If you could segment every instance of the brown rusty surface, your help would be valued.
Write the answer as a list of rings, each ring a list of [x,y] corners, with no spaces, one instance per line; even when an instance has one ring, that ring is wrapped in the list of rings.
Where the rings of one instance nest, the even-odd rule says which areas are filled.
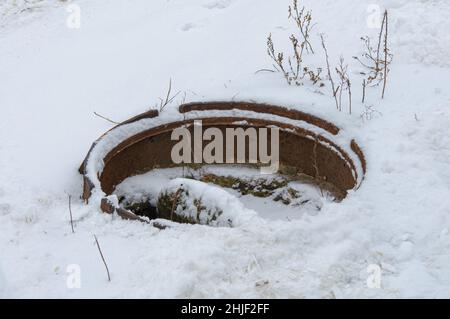
[[[115,207],[111,201],[108,198],[104,197],[106,198],[102,198],[101,202],[100,207],[102,211],[102,212],[110,214],[114,213],[115,209]]]
[[[94,187],[94,185],[86,175],[84,175],[83,178],[83,188],[82,199],[87,203],[89,199],[92,194],[92,191]]]
[[[116,208],[116,212],[122,219],[129,220],[135,220],[143,222],[148,223],[148,221],[138,216],[132,212],[128,210],[121,208]]]
[[[107,198],[105,197],[101,199],[100,209],[101,207],[102,212],[109,214],[113,214],[115,211],[122,219],[131,220],[137,220],[139,221],[148,223],[148,221],[138,216],[132,212],[125,209],[119,207],[115,207],[115,205]]]
[[[149,111],[142,113],[127,120],[122,122],[115,127],[120,126],[125,124],[129,124],[146,118],[153,118],[158,116],[159,114],[158,110],[149,110]]]
[[[189,103],[181,105],[179,108],[180,113],[184,113],[192,111],[219,110],[229,110],[236,109],[256,112],[257,113],[267,113],[289,118],[295,120],[302,120],[321,128],[335,135],[339,134],[339,128],[333,124],[317,117],[297,110],[293,110],[283,107],[266,104],[251,103],[243,102],[205,102],[201,103]]]
[[[355,141],[356,140],[352,140],[351,143],[351,147],[352,149],[358,157],[361,163],[362,168],[364,175],[366,172],[366,162],[364,154],[359,146]]]

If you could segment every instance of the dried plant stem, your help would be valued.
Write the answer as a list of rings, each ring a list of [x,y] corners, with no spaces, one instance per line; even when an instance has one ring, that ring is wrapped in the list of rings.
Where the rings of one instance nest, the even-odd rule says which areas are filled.
[[[351,116],[352,112],[352,97],[351,84],[350,79],[347,79],[348,94],[349,100],[349,113]]]
[[[106,262],[103,254],[98,240],[96,236],[97,235],[94,235],[95,241],[99,252],[106,269],[108,278],[108,281],[112,281],[111,280],[110,274],[108,266]]]
[[[366,79],[363,79],[362,87],[363,87],[362,103],[366,102],[365,101],[366,87]]]
[[[298,8],[298,0],[293,0],[293,5],[289,7],[289,18],[291,18],[295,21],[303,39],[300,45],[302,53],[304,48],[309,53],[315,54],[313,48],[309,40],[310,33],[314,26],[315,25],[310,23],[312,23],[312,11],[306,11],[304,6],[300,11]]]
[[[317,136],[315,136],[313,148],[313,166],[315,170],[315,178],[318,182],[319,181],[318,185],[321,195],[322,196],[323,196],[323,192],[320,181],[323,179],[320,176],[317,160],[317,147],[319,142]]]
[[[317,135],[314,140],[313,151],[313,165],[315,172],[315,178],[318,179],[320,178],[319,170],[317,160],[317,150],[318,140]]]
[[[71,195],[68,195],[68,202],[69,208],[70,220],[72,233],[75,233],[74,228],[73,219],[71,205]]]
[[[336,109],[339,109],[339,105],[337,97],[337,91],[333,78],[331,74],[331,70],[329,60],[328,50],[327,50],[323,34],[320,34],[322,46],[324,50],[326,59],[327,70],[328,76],[331,86],[334,99],[335,99]]]
[[[182,190],[181,186],[176,192],[174,198],[172,205],[171,212],[171,219],[173,222],[173,215],[176,207],[176,203],[178,202],[179,197]]]
[[[96,112],[92,112],[95,113],[93,114],[111,123],[115,124],[119,124],[121,123],[112,120],[106,117],[101,115]]]
[[[383,20],[385,25],[384,45],[384,78],[382,94],[382,98],[384,98],[386,85],[387,81],[388,65],[388,17],[388,13],[385,9],[384,18]]]
[[[375,63],[377,72],[378,71],[380,71],[380,66],[379,68],[380,60],[380,55],[381,43],[383,32],[384,27],[385,23],[386,15],[386,11],[383,16],[383,18],[380,30],[378,37],[378,41],[377,46]]]
[[[360,38],[364,43],[365,50],[361,58],[356,56],[354,58],[368,71],[360,72],[367,78],[363,88],[365,90],[366,86],[375,87],[383,83],[382,94],[380,95],[384,98],[387,82],[387,78],[389,70],[389,65],[391,64],[393,56],[388,47],[388,11],[385,10],[378,35],[378,41],[375,48],[372,47],[371,40],[368,36]],[[363,92],[363,98],[365,98],[365,92]]]
[[[338,88],[339,92],[339,111],[342,111],[342,97],[343,91],[348,91],[349,105],[349,112],[351,115],[351,106],[352,102],[351,89],[351,82],[348,73],[348,65],[344,63],[344,58],[341,56],[339,64],[337,68],[335,69],[337,74],[340,81]]]
[[[179,91],[171,97],[172,87],[172,81],[170,77],[169,82],[169,86],[166,95],[165,99],[159,98],[160,102],[159,107],[159,112],[162,112],[166,106],[172,102],[180,93],[182,91]]]

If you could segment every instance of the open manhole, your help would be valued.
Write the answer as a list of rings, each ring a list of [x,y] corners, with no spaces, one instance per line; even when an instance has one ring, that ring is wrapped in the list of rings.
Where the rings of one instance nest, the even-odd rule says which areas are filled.
[[[83,199],[91,204],[99,205],[104,213],[116,213],[123,218],[146,221],[157,218],[171,219],[178,222],[199,223],[216,225],[233,224],[220,206],[214,206],[211,201],[235,203],[222,189],[227,188],[243,196],[250,195],[262,198],[269,198],[287,205],[294,202],[300,206],[315,203],[314,198],[302,198],[299,193],[308,193],[308,187],[312,187],[340,202],[350,190],[359,187],[367,170],[363,153],[357,143],[340,128],[325,120],[300,111],[272,105],[242,102],[204,102],[182,104],[176,112],[161,112],[152,110],[132,118],[116,126],[94,142],[79,170],[83,177]],[[192,163],[174,161],[173,151],[181,141],[172,138],[174,130],[183,129],[190,136],[196,136],[199,122],[202,127],[202,139],[187,139],[191,153],[200,149],[200,153],[211,144],[212,136],[205,139],[203,133],[212,128],[216,134],[227,137],[228,130],[244,132],[254,129],[255,135],[245,135],[246,145],[240,149],[237,142],[231,146],[223,141],[215,146],[227,157],[222,161],[213,162],[190,155]],[[272,140],[274,127],[277,129],[277,163],[278,173],[275,177],[263,174],[259,176],[254,172],[264,172],[265,163],[260,152],[264,145],[256,143],[254,150],[249,140]],[[187,215],[180,214],[180,210],[188,209],[189,203],[195,209]],[[204,183],[221,186],[205,190]],[[273,152],[275,147],[268,145],[265,153]],[[146,192],[145,183],[155,185]],[[256,151],[256,156],[251,157],[252,151]],[[231,210],[245,209],[240,206]]]

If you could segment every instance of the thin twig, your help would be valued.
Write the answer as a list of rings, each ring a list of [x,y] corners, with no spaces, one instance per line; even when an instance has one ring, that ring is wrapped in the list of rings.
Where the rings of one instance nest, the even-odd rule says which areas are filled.
[[[274,73],[276,71],[269,69],[260,69],[256,71],[255,74],[258,74],[260,72],[270,72]]]
[[[298,0],[293,0],[293,7],[289,6],[288,14],[289,13],[288,18],[292,18],[296,23],[301,34],[303,38],[303,40],[300,46],[303,53],[304,47],[308,53],[310,52],[314,54],[313,48],[309,40],[309,35],[312,29],[314,28],[315,24],[311,25],[312,21],[312,11],[306,11],[304,6],[299,12],[298,7]]]
[[[317,135],[314,140],[313,151],[313,165],[315,172],[315,178],[318,179],[319,179],[320,176],[317,161],[317,150],[318,140]]]
[[[349,78],[347,78],[348,95],[349,97],[349,113],[351,116],[352,112],[352,96],[351,87],[351,83]]]
[[[376,53],[375,66],[377,70],[380,70],[379,66],[380,60],[380,54],[381,42],[383,31],[384,26],[386,17],[386,12],[383,16],[383,18],[379,34],[378,38],[377,49]]]
[[[326,47],[325,42],[323,35],[324,34],[320,34],[322,46],[324,50],[326,59],[327,69],[329,81],[330,81],[334,99],[335,99],[336,108],[339,109],[339,106],[336,94],[337,94],[337,89],[335,88],[335,84],[331,74],[328,51]]]
[[[114,124],[119,124],[121,123],[112,120],[106,117],[101,115],[96,112],[92,112],[95,113],[93,114],[105,120]]]
[[[315,170],[315,179],[320,182],[321,179],[318,166],[317,159],[317,154],[318,138],[316,135],[315,138],[313,148],[313,166]],[[319,182],[318,184],[319,189],[320,191],[322,197],[323,195],[323,191],[321,186]]]
[[[97,235],[94,235],[95,241],[99,251],[101,257],[105,266],[107,272],[108,280],[108,281],[112,281],[111,280],[109,269],[102,252],[100,245],[96,236]]]
[[[388,39],[388,12],[386,9],[384,14],[385,28],[384,47],[384,78],[382,94],[382,99],[384,98],[386,85],[387,81],[388,65],[388,43],[387,45]]]
[[[163,100],[162,98],[159,98],[160,102],[159,111],[162,112],[166,106],[172,102],[180,93],[182,91],[179,91],[174,95],[171,97],[172,85],[172,81],[170,77],[168,90],[166,96],[167,97]]]
[[[174,199],[172,206],[171,213],[171,219],[173,222],[173,215],[176,205],[176,204],[178,201],[179,196],[182,190],[182,184],[178,190],[177,190],[175,194]]]
[[[342,94],[344,90],[348,91],[349,103],[349,113],[351,114],[352,99],[351,90],[351,82],[348,73],[348,64],[345,64],[345,62],[343,56],[342,57],[341,55],[340,60],[338,67],[336,67],[336,72],[338,75],[340,81],[340,85],[338,86],[339,90],[339,111],[342,111]]]
[[[365,103],[366,85],[366,79],[363,79],[362,87],[363,87],[362,103]]]
[[[74,229],[73,220],[71,205],[71,196],[69,193],[68,198],[69,209],[70,217],[70,221],[71,225],[72,233],[75,233]]]

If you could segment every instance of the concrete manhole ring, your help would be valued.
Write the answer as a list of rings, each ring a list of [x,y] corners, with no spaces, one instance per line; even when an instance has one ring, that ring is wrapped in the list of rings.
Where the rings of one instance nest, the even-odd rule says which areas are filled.
[[[121,123],[104,134],[93,143],[79,170],[83,177],[83,190],[82,197],[87,204],[99,205],[102,211],[109,214],[116,213],[124,219],[147,221],[132,212],[122,208],[110,196],[118,185],[126,178],[147,172],[157,168],[168,168],[178,166],[171,158],[171,151],[177,141],[171,140],[171,134],[174,129],[184,126],[193,131],[194,121],[202,121],[203,128],[214,127],[224,131],[228,128],[248,128],[275,127],[279,128],[279,158],[280,170],[292,172],[306,176],[316,183],[324,185],[339,199],[344,198],[349,190],[358,188],[362,182],[366,171],[366,164],[363,152],[355,140],[334,124],[318,117],[301,111],[273,105],[245,102],[200,102],[180,105],[178,112],[166,116],[164,111],[160,114],[155,110],[148,111]]]

